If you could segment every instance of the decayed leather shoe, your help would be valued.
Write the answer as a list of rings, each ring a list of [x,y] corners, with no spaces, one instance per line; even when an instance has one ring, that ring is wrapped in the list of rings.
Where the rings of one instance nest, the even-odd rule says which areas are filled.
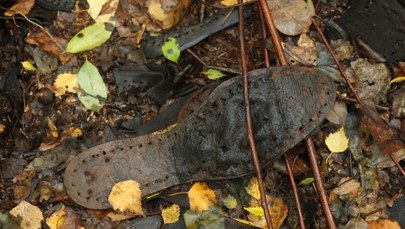
[[[112,207],[107,200],[113,185],[118,182],[131,179],[140,183],[142,195],[148,195],[171,186],[194,180],[224,179],[245,175],[254,171],[247,143],[242,90],[242,77],[238,76],[226,81],[218,86],[200,108],[179,123],[172,130],[162,133],[154,133],[138,137],[108,142],[86,150],[71,160],[66,169],[64,176],[64,182],[67,193],[78,204],[90,209],[104,209]],[[255,139],[262,164],[273,161],[306,137],[322,122],[333,105],[336,92],[334,82],[323,73],[315,68],[295,67],[278,67],[256,70],[249,73],[250,100]]]

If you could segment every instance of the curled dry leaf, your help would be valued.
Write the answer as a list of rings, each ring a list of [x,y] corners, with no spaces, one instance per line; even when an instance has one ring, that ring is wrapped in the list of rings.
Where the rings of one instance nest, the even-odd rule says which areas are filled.
[[[38,28],[32,28],[27,35],[26,42],[29,44],[35,45],[44,51],[55,57],[60,61],[64,63],[68,62],[72,57],[72,55],[65,52],[64,53],[64,48],[65,48],[67,44],[67,40],[64,38],[57,35],[49,34]]]
[[[290,36],[297,35],[303,33],[308,32],[311,24],[311,17],[314,16],[310,9],[304,1],[300,0],[267,0],[269,7],[271,10],[276,27],[280,32]]]
[[[26,15],[29,13],[33,6],[35,2],[34,0],[19,0],[4,13],[5,16],[13,16],[16,14]]]

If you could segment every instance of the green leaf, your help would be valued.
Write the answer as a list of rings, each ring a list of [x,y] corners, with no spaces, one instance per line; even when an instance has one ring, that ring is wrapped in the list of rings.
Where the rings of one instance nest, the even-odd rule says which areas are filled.
[[[224,221],[224,213],[220,208],[216,207],[213,207],[209,209],[209,210],[201,212],[196,212],[191,210],[187,210],[184,214],[183,216],[186,227],[187,228],[211,229],[221,229],[225,228]]]
[[[168,39],[162,47],[162,52],[165,57],[169,60],[173,62],[177,63],[180,56],[180,51],[179,46],[176,39],[172,37],[169,37]]]
[[[300,185],[308,185],[314,182],[314,178],[313,177],[309,177],[307,178],[306,178],[300,181],[299,184]]]
[[[208,79],[212,80],[216,80],[221,78],[226,75],[222,72],[218,70],[214,69],[208,69],[202,73],[206,75]]]
[[[70,53],[76,53],[91,50],[101,45],[107,41],[110,37],[112,33],[114,27],[107,23],[96,23],[83,29],[76,34],[69,42],[67,46],[66,51]]]
[[[223,202],[226,208],[227,207],[229,209],[233,209],[237,207],[237,200],[232,195],[228,195],[227,197],[223,199]]]
[[[100,102],[98,98],[99,97],[107,99],[107,88],[100,74],[95,66],[90,62],[87,59],[79,71],[78,78],[78,84],[80,89],[77,94],[80,101],[86,108],[94,111],[99,112],[103,106]]]

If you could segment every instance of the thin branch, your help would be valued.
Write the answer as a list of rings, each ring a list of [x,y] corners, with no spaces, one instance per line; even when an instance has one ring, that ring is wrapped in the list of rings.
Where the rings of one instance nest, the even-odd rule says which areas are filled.
[[[243,90],[244,106],[246,121],[246,129],[248,137],[248,141],[252,158],[256,173],[261,198],[260,199],[262,208],[264,209],[264,214],[268,228],[273,229],[272,224],[265,191],[262,179],[259,157],[258,156],[254,138],[253,133],[253,127],[251,117],[249,94],[248,71],[247,59],[246,55],[244,37],[244,24],[243,7],[239,7],[239,36],[240,42],[242,70],[243,84]]]
[[[328,228],[333,229],[337,228],[336,227],[335,223],[328,204],[328,200],[326,196],[326,192],[323,185],[322,178],[321,174],[320,174],[317,162],[317,158],[313,141],[310,137],[306,142],[307,147],[310,161],[312,167],[315,180],[315,184],[316,188],[318,191],[318,195],[321,203],[328,227]]]

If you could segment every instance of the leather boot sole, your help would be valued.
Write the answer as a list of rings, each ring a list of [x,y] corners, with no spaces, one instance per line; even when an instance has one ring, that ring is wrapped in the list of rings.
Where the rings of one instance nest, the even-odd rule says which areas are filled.
[[[148,195],[171,186],[195,180],[225,179],[245,175],[254,171],[247,142],[243,101],[241,76],[237,76],[219,85],[211,94],[201,107],[181,122],[173,129],[164,133],[155,133],[138,137],[108,142],[86,150],[71,160],[66,169],[64,176],[64,182],[67,193],[78,204],[90,209],[101,209],[112,208],[107,199],[112,187],[117,182],[132,179],[140,183],[143,196]],[[277,67],[249,72],[249,81],[251,109],[255,140],[262,164],[273,161],[306,137],[322,122],[333,105],[336,91],[334,82],[323,73],[315,68],[297,67]]]

